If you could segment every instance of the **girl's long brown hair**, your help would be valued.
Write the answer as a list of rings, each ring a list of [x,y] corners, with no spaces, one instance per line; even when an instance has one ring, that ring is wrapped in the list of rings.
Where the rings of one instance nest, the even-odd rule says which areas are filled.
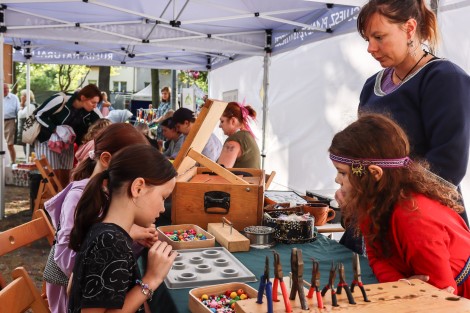
[[[390,219],[396,204],[408,200],[412,200],[412,193],[420,193],[458,212],[462,211],[463,207],[459,203],[460,196],[455,188],[445,184],[436,176],[430,173],[425,162],[415,160],[409,166],[398,168],[383,168],[382,178],[377,182],[367,170],[364,175],[359,176],[348,173],[349,180],[356,193],[342,209],[343,216],[346,224],[355,227],[359,232],[359,226],[366,221],[370,221],[370,235],[365,238],[367,243],[373,247],[378,253],[388,257],[390,251],[390,247],[387,237],[390,225]],[[334,136],[329,151],[333,154],[349,158],[360,159],[388,159],[403,158],[409,155],[410,149],[407,137],[402,129],[397,124],[387,117],[377,114],[362,114],[358,120]],[[414,209],[411,201],[410,209]]]
[[[171,162],[166,159],[158,150],[147,144],[140,144],[138,145],[132,145],[122,149],[113,156],[109,165],[108,169],[90,179],[78,203],[75,214],[74,225],[70,235],[70,240],[69,247],[75,251],[79,251],[87,233],[93,224],[101,222],[106,216],[114,194],[122,193],[126,193],[128,197],[133,197],[130,190],[132,181],[140,177],[144,179],[146,184],[155,186],[162,185],[177,176],[177,173]],[[107,191],[104,190],[104,180],[108,180],[107,185]]]
[[[72,172],[72,181],[82,180],[90,177],[100,156],[103,152],[107,152],[112,155],[124,147],[134,144],[149,144],[146,138],[137,130],[131,125],[127,123],[113,123],[98,133],[94,140],[95,140],[94,149],[94,159],[86,158],[80,162],[76,168]]]

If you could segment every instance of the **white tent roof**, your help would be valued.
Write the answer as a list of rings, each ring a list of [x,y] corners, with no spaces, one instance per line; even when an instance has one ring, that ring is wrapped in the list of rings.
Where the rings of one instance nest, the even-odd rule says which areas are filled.
[[[148,86],[136,93],[131,96],[131,100],[150,100],[151,102],[152,96],[152,87],[150,83]]]
[[[164,1],[142,0],[8,0],[2,2],[4,6],[4,34],[6,42],[16,47],[14,61],[25,60],[26,47],[30,49],[32,63],[57,63],[99,65],[120,65],[142,67],[205,70],[248,56],[264,55],[270,48],[274,54],[306,43],[323,39],[355,29],[355,16],[364,0],[336,1],[270,0],[172,0]],[[266,35],[271,30],[272,36]]]

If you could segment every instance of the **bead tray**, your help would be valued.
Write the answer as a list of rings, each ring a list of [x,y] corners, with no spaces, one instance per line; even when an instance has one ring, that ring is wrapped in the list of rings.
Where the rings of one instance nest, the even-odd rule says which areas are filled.
[[[237,259],[227,250],[222,247],[212,247],[214,248],[198,249],[178,250],[179,254],[174,263],[165,280],[166,285],[169,289],[190,288],[216,284],[232,282],[254,282],[257,280],[255,275],[251,272]]]
[[[157,227],[157,231],[159,236],[159,240],[165,241],[172,246],[174,250],[189,249],[202,248],[206,248],[215,246],[215,237],[198,226],[194,224],[183,224],[179,225],[170,225]],[[171,232],[175,230],[187,230],[189,229],[195,229],[197,233],[203,234],[207,238],[204,240],[196,240],[184,242],[179,241],[177,242],[170,239],[164,232]]]

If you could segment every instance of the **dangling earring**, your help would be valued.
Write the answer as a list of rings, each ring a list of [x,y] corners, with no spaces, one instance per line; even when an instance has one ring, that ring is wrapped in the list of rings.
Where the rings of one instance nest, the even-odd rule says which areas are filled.
[[[414,49],[414,41],[410,39],[407,43],[408,48],[409,46],[409,52],[408,50],[409,55],[411,55],[413,57],[417,56],[416,55],[416,49]]]

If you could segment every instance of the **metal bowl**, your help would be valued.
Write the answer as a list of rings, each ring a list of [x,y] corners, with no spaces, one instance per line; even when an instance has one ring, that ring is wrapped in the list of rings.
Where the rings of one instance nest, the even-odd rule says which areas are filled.
[[[250,244],[253,246],[269,246],[273,244],[274,242],[274,237],[273,237],[275,230],[274,228],[265,226],[250,226],[243,229],[246,237],[250,240]]]

